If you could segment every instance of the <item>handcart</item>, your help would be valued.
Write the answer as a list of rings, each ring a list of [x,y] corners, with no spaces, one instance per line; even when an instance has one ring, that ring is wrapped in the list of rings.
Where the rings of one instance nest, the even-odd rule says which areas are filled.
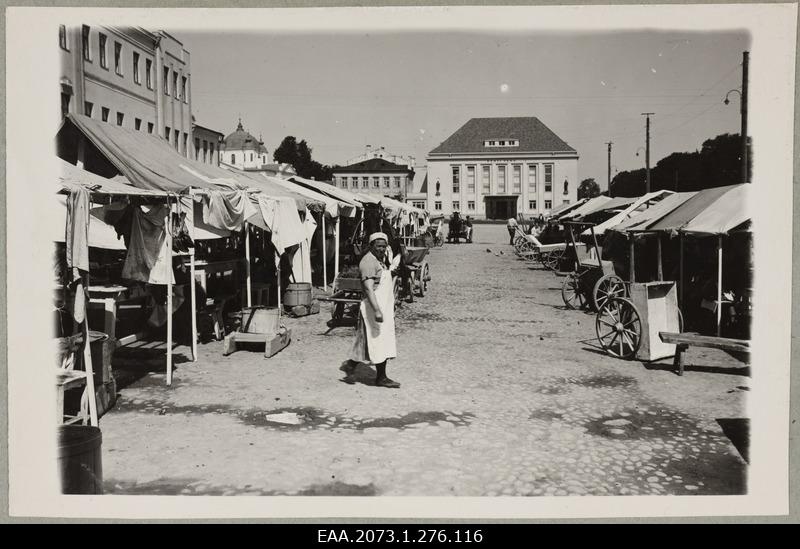
[[[407,269],[407,273],[405,283],[405,288],[407,296],[409,302],[413,302],[415,291],[419,297],[423,297],[427,291],[427,286],[430,279],[430,271],[428,262],[425,258],[429,252],[429,248],[425,247],[406,247],[405,265]]]
[[[360,278],[344,278],[340,272],[334,280],[334,287],[332,295],[328,297],[320,297],[319,299],[323,301],[328,301],[332,303],[331,315],[333,322],[340,322],[346,315],[357,317],[358,313],[358,308],[363,298],[363,292]]]
[[[568,274],[562,285],[562,297],[566,306],[571,309],[580,309],[588,305],[594,310],[598,310],[598,305],[594,291],[598,281],[606,275],[614,272],[613,262],[601,260],[601,252],[591,224],[579,222],[569,222],[565,224],[568,230],[571,242],[567,247],[566,253],[571,254],[571,258],[574,262],[574,270]],[[587,246],[575,240],[573,227],[583,227],[587,225],[592,229],[592,244]]]

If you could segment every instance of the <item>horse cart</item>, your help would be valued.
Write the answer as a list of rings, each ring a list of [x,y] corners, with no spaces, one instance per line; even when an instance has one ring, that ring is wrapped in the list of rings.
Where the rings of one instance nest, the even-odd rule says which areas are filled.
[[[406,247],[406,254],[404,260],[406,268],[405,284],[404,285],[406,295],[409,302],[413,302],[415,293],[420,297],[424,297],[430,278],[430,269],[427,261],[425,258],[429,252],[429,247]]]

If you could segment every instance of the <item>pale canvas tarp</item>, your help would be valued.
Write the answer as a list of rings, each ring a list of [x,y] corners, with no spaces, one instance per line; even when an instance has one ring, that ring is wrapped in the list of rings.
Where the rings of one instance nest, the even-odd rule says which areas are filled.
[[[613,199],[606,196],[601,195],[588,200],[579,207],[557,217],[558,221],[568,221],[600,209],[603,205]]]
[[[652,206],[635,216],[631,217],[608,229],[609,231],[622,232],[637,232],[646,231],[648,226],[656,222],[698,193],[695,192],[679,192],[668,196],[656,204]]]
[[[325,205],[325,212],[334,218],[339,216],[350,217],[354,217],[358,204],[329,196],[322,193],[311,188],[305,187],[296,183],[278,178],[272,177],[261,171],[262,177],[274,184],[285,188],[302,195],[311,200],[322,201]]]
[[[735,185],[708,189],[701,191],[655,223],[649,226],[648,230],[668,232],[675,235],[679,232],[701,234],[725,234],[731,229],[749,220],[750,216],[747,202],[748,184]]]
[[[618,213],[607,220],[593,227],[594,234],[601,235],[608,229],[627,219],[636,217],[640,214],[661,201],[666,197],[674,193],[668,190],[661,190],[649,193],[635,200]],[[611,201],[605,204],[602,209],[609,209],[609,206],[616,207]],[[592,230],[587,229],[581,234],[587,236],[591,234]]]

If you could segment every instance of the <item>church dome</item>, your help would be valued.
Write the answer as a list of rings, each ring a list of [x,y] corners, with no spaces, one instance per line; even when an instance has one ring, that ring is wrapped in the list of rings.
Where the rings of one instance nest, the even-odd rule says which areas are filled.
[[[226,136],[223,142],[223,149],[233,151],[254,151],[259,154],[268,152],[263,143],[263,142],[244,130],[242,123],[240,118],[236,131]]]

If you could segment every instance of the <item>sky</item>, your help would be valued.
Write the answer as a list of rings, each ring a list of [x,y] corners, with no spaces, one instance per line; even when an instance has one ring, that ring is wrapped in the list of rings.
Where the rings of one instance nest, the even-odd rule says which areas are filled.
[[[314,159],[325,164],[341,164],[362,153],[368,144],[395,154],[415,157],[417,165],[424,165],[426,154],[473,117],[535,116],[579,152],[579,179],[593,177],[604,190],[607,186],[607,142],[612,141],[612,172],[644,168],[645,112],[655,112],[651,119],[651,166],[669,153],[698,150],[704,141],[722,133],[740,132],[740,95],[733,93],[727,106],[722,102],[729,90],[741,87],[742,52],[749,49],[750,38],[746,32],[702,33],[651,31],[594,33],[479,33],[475,32],[307,33],[204,33],[170,30],[192,55],[192,109],[198,123],[226,134],[235,130],[240,115],[245,129],[256,136],[262,135],[270,155],[287,134],[309,142]]]

